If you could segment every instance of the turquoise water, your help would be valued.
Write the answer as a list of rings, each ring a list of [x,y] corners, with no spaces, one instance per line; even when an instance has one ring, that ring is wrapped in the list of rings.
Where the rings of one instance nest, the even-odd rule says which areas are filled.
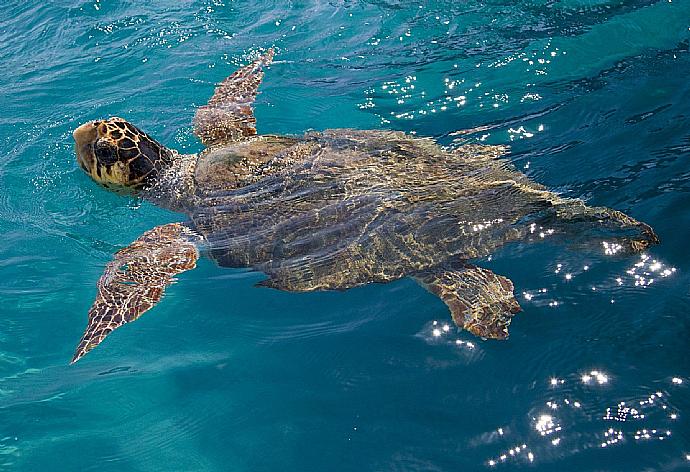
[[[0,235],[0,470],[135,470],[446,471],[469,470],[686,470],[690,465],[690,356],[690,258],[687,249],[690,226],[690,1],[521,1],[517,2],[313,1],[25,1],[8,0],[0,8]],[[180,278],[157,308],[117,332],[75,366],[67,365],[83,330],[99,276],[113,253],[156,225],[179,220],[179,215],[100,189],[76,166],[70,131],[89,119],[121,115],[169,146],[188,153],[202,149],[190,128],[195,107],[204,104],[217,82],[271,44],[277,47],[276,61],[264,80],[256,111],[260,133],[293,133],[332,127],[391,128],[433,137],[451,147],[468,140],[511,145],[510,159],[527,174],[563,194],[621,210],[654,226],[663,243],[642,256],[616,257],[552,243],[507,246],[481,264],[512,279],[524,311],[514,319],[508,342],[483,342],[452,327],[444,304],[409,280],[334,293],[293,294],[252,287],[261,274],[218,268],[206,260]]]

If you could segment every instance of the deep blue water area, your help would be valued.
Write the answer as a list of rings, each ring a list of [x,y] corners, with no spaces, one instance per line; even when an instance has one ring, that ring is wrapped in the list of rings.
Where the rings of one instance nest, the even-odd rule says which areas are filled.
[[[0,6],[0,442],[0,469],[30,471],[458,471],[491,470],[628,471],[687,470],[690,466],[690,70],[690,0],[439,1],[111,0],[4,1]],[[272,45],[277,57],[265,77],[256,106],[259,133],[295,134],[335,127],[394,129],[431,137],[450,148],[474,141],[511,146],[507,158],[526,174],[563,195],[621,210],[654,227],[662,242],[639,256],[609,256],[599,246],[587,247],[545,237],[543,244],[511,244],[478,263],[510,278],[524,311],[514,318],[507,342],[483,341],[455,328],[443,303],[408,279],[341,292],[289,293],[254,287],[262,274],[216,267],[209,259],[179,277],[162,302],[136,322],[121,328],[75,366],[67,365],[84,328],[99,276],[114,253],[154,226],[183,219],[180,215],[101,189],[76,166],[71,131],[88,120],[121,115],[168,146],[190,154],[202,149],[190,126],[195,109],[206,102],[216,83]]]

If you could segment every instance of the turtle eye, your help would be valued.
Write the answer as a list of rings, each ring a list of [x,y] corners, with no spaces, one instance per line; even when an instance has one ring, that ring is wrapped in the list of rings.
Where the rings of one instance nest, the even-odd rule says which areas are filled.
[[[98,140],[94,146],[94,153],[96,157],[101,164],[108,165],[114,164],[118,160],[116,150],[111,144],[102,140]]]

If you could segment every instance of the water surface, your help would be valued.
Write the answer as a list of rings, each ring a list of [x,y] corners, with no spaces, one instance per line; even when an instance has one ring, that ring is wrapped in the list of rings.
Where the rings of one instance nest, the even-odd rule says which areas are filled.
[[[0,235],[0,468],[8,470],[298,470],[454,471],[459,470],[682,470],[690,466],[690,370],[687,339],[690,335],[690,258],[687,248],[690,224],[690,1],[340,1],[158,1],[104,0],[43,2],[7,0],[0,7]],[[102,190],[80,171],[73,156],[71,130],[87,120],[115,115],[125,117],[167,145],[188,153],[202,149],[190,127],[195,107],[205,103],[215,83],[271,45],[277,48],[276,62],[266,76],[256,108],[259,132],[288,134],[335,127],[397,129],[433,137],[447,147],[474,141],[511,145],[509,159],[530,176],[562,194],[620,210],[654,226],[663,243],[641,256],[620,258],[555,243],[507,246],[481,264],[512,279],[524,311],[514,319],[509,342],[483,342],[452,327],[444,304],[409,280],[334,293],[293,294],[254,288],[261,274],[217,268],[208,260],[182,276],[159,305],[136,322],[121,329],[74,367],[67,365],[85,324],[97,281],[112,253],[154,226],[181,219],[179,215]]]

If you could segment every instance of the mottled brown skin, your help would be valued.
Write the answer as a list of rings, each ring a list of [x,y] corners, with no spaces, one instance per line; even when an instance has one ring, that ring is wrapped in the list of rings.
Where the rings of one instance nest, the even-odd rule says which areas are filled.
[[[512,316],[519,312],[521,308],[513,295],[513,285],[510,280],[485,269],[468,264],[459,264],[449,270],[443,266],[428,270],[417,277],[419,282],[430,291],[446,302],[450,310],[453,321],[458,325],[478,336],[485,338],[505,339],[508,335],[508,329]]]
[[[203,106],[198,109],[194,119],[195,133],[205,146],[209,146],[243,139],[256,134],[256,121],[252,109],[252,105],[258,93],[258,89],[264,74],[263,68],[272,61],[275,51],[271,48],[255,62],[236,71],[218,85],[208,104]]]
[[[165,287],[173,282],[174,275],[195,267],[198,256],[198,250],[193,242],[195,238],[192,232],[179,222],[157,227],[145,233],[129,246],[117,252],[114,259],[107,265],[104,273],[98,281],[98,295],[89,312],[89,320],[88,325],[72,359],[72,364],[99,344],[110,332],[128,322],[133,321],[146,311],[154,306],[162,297]]]
[[[594,239],[620,245],[620,250],[639,251],[659,241],[650,227],[618,211],[586,206],[582,201],[561,198],[514,169],[509,162],[500,158],[506,149],[498,146],[466,145],[450,153],[430,140],[391,131],[330,130],[308,133],[301,137],[257,136],[251,107],[265,68],[274,54],[270,51],[256,61],[233,74],[219,85],[208,105],[199,109],[194,121],[196,135],[209,147],[198,155],[180,155],[165,148],[119,118],[88,123],[75,131],[78,160],[87,173],[100,183],[133,189],[145,199],[187,215],[189,221],[155,228],[118,253],[99,282],[99,294],[89,313],[89,324],[73,361],[79,359],[115,328],[136,318],[156,303],[175,274],[194,267],[199,248],[223,267],[253,267],[269,276],[260,285],[289,291],[341,290],[373,282],[388,282],[410,275],[446,303],[456,324],[483,338],[505,339],[512,316],[520,310],[509,279],[468,263],[511,241],[539,240],[537,228],[550,228],[569,240]],[[102,142],[115,148],[115,152],[101,153]],[[130,143],[136,143],[139,152],[135,155]]]

